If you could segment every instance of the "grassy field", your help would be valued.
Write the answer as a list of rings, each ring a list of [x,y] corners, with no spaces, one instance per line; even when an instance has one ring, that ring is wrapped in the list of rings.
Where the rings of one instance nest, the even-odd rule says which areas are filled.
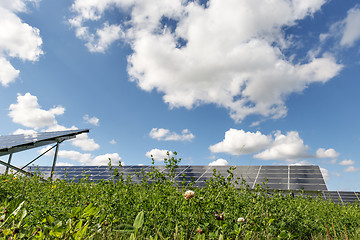
[[[171,158],[165,161],[170,173],[165,175],[155,170],[147,174],[140,185],[131,183],[131,179],[118,172],[113,173],[115,181],[100,181],[96,183],[88,182],[85,177],[77,183],[61,180],[42,182],[38,176],[30,178],[13,175],[0,175],[0,239],[360,239],[360,212],[359,204],[340,205],[318,198],[294,197],[289,193],[278,193],[268,194],[266,188],[258,185],[255,190],[250,190],[244,182],[239,190],[233,187],[241,179],[233,179],[230,167],[228,179],[215,173],[205,188],[196,188],[189,186],[176,186],[171,179],[180,159]],[[187,190],[192,190],[188,195],[184,195]]]

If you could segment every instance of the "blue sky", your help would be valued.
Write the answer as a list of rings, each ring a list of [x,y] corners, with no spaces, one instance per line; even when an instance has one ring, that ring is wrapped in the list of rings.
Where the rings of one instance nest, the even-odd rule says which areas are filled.
[[[126,165],[151,164],[150,153],[160,165],[166,151],[177,151],[184,164],[208,165],[212,164],[231,165],[317,164],[321,167],[330,190],[360,190],[359,180],[360,130],[359,126],[360,114],[358,109],[360,82],[360,5],[356,0],[268,1],[239,1],[231,0],[185,1],[108,0],[88,1],[5,0],[0,2],[0,134],[30,134],[36,131],[49,131],[90,128],[90,133],[61,144],[58,165],[105,165],[109,156],[115,165],[120,160]],[[14,164],[22,165],[36,157],[44,148],[14,155]],[[50,155],[37,160],[39,165],[50,165],[52,160]],[[0,157],[4,162],[8,157]]]

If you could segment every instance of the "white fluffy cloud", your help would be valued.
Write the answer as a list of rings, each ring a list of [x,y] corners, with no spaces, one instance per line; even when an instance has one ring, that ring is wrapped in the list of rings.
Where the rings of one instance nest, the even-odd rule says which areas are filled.
[[[258,130],[256,133],[248,132],[243,131],[245,130],[229,129],[225,134],[225,138],[220,142],[216,144],[209,147],[210,151],[214,153],[226,153],[234,155],[245,154],[250,154],[255,153],[259,151],[264,148],[268,147],[272,141],[272,137],[261,134]]]
[[[303,140],[300,137],[298,131],[290,131],[285,134],[283,134],[279,131],[274,132],[273,135],[263,135],[260,131],[254,132],[245,132],[244,130],[230,129],[225,133],[225,138],[220,142],[209,147],[209,150],[213,153],[225,153],[234,155],[247,154],[256,154],[252,157],[264,160],[284,160],[294,165],[308,165],[312,163],[304,159],[315,158],[336,158],[339,154],[332,148],[326,150],[323,148],[319,148],[316,153],[316,155],[309,153],[309,146],[305,145]]]
[[[70,128],[57,124],[49,127],[45,130],[43,130],[48,132],[55,131],[61,131],[74,130],[78,130],[78,128],[74,126],[70,127]]]
[[[4,0],[0,2],[0,82],[3,86],[7,86],[17,78],[20,71],[15,69],[10,62],[10,58],[18,58],[22,60],[37,61],[42,53],[43,53],[41,49],[42,41],[39,29],[31,26],[21,20],[16,14],[18,12],[24,12],[27,10],[26,5],[27,2],[38,2],[36,1],[16,0],[12,1],[8,0]]]
[[[163,159],[170,157],[166,154],[169,153],[171,158],[173,154],[171,151],[165,150],[161,150],[156,148],[154,149],[153,149],[149,151],[145,154],[146,157],[151,158],[151,156],[155,159],[153,160],[160,162],[165,160]]]
[[[149,135],[151,138],[159,140],[168,141],[190,141],[196,137],[187,129],[183,129],[180,135],[174,132],[172,132],[168,129],[160,128],[154,128],[150,131]]]
[[[344,172],[356,172],[360,170],[360,169],[357,168],[353,166],[351,166],[347,167],[347,168],[342,171]]]
[[[285,97],[295,92],[301,92],[310,84],[316,82],[324,83],[338,74],[342,67],[329,55],[315,56],[302,63],[295,63],[285,57],[283,50],[292,44],[284,36],[283,27],[296,25],[297,21],[315,13],[327,1],[323,0],[305,1],[288,1],[278,0],[272,1],[250,0],[246,1],[226,0],[211,0],[204,6],[195,1],[171,0],[167,1],[159,0],[150,1],[138,0],[114,0],[98,1],[76,0],[72,6],[75,16],[69,20],[79,38],[87,41],[90,51],[104,51],[114,40],[122,38],[131,46],[133,52],[128,58],[128,72],[132,81],[145,91],[156,90],[163,95],[163,100],[171,107],[185,107],[189,109],[201,104],[214,104],[228,109],[231,117],[239,122],[250,114],[258,114],[268,117],[277,118],[285,116],[287,112]],[[129,20],[112,25],[101,26],[92,33],[88,26],[89,22],[101,22],[106,11],[117,9],[127,14]],[[105,33],[100,37],[99,31]]]
[[[320,168],[320,170],[322,174],[325,181],[327,181],[331,178],[330,177],[328,170],[324,168]]]
[[[350,159],[348,160],[344,160],[339,163],[339,165],[354,165],[355,163],[356,162]]]
[[[7,86],[17,78],[20,72],[20,71],[15,69],[11,64],[9,61],[2,57],[0,57],[0,83],[4,86],[6,87]]]
[[[56,106],[48,110],[42,109],[38,102],[37,97],[30,94],[29,92],[24,95],[18,94],[16,104],[11,104],[9,108],[10,111],[9,114],[13,121],[27,127],[33,128],[36,130],[30,129],[26,130],[20,129],[16,130],[14,134],[33,134],[37,129],[42,128],[47,128],[40,131],[56,131],[75,130],[79,128],[73,126],[70,128],[64,127],[66,126],[59,125],[56,119],[56,115],[61,115],[65,112],[65,108],[60,106]],[[84,151],[91,151],[99,149],[101,147],[91,138],[89,138],[88,134],[84,133],[84,134],[77,135],[75,139],[71,141],[72,145],[80,148]]]
[[[70,163],[62,162],[58,162],[57,161],[56,166],[66,166],[64,167],[69,166],[74,166],[74,164]]]
[[[0,1],[0,7],[14,12],[26,12],[27,10],[26,4],[29,3],[33,3],[35,4],[41,1],[42,0],[4,0]]]
[[[86,45],[88,48],[90,52],[98,52],[102,53],[114,42],[120,38],[123,34],[122,30],[120,25],[110,25],[106,22],[103,27],[104,28],[98,29],[96,31],[96,35],[92,34],[84,33],[86,34],[82,37],[89,42]]]
[[[288,134],[284,135],[279,131],[275,133],[275,139],[270,148],[267,149],[253,156],[263,160],[283,160],[292,161],[303,158],[310,158],[314,156],[308,153],[309,148],[306,144],[305,146],[303,140],[299,136],[298,132],[294,131],[286,132]]]
[[[78,135],[77,135],[75,139],[71,141],[73,146],[79,147],[80,148],[84,151],[93,151],[99,149],[100,147],[94,140],[94,139],[89,138],[87,133],[83,133]]]
[[[348,11],[348,14],[343,23],[344,23],[344,27],[343,34],[341,39],[340,44],[344,46],[353,46],[353,45],[356,41],[360,39],[360,30],[359,26],[360,20],[360,7],[356,6]]]
[[[323,148],[319,148],[316,152],[316,157],[319,158],[335,158],[339,156],[339,153],[338,153],[333,149],[332,148],[324,150],[326,149]]]
[[[295,161],[297,162],[290,163],[290,165],[299,166],[310,165],[314,165],[312,163],[307,160],[303,160],[299,161]]]
[[[109,157],[111,160],[111,164],[114,166],[118,166],[119,162],[120,160],[121,162],[121,158],[118,153],[112,153],[102,155],[94,156],[88,153],[82,153],[75,151],[70,151],[62,150],[58,152],[58,157],[72,160],[77,162],[81,164],[81,165],[92,166],[99,166],[108,165],[109,161]]]
[[[218,159],[210,163],[209,162],[209,166],[225,166],[229,165],[228,161],[224,159],[220,159],[222,158]]]
[[[121,161],[121,157],[117,154],[119,153],[115,153],[109,154],[110,153],[102,155],[97,156],[93,159],[92,160],[90,165],[108,165],[109,161],[109,159],[111,160],[111,164],[114,166],[118,166],[120,161],[123,167],[124,165]],[[88,163],[87,165],[89,165]]]
[[[18,129],[14,131],[13,134],[17,134],[30,135],[35,135],[38,133],[34,130],[30,129]]]
[[[24,95],[18,94],[17,99],[17,104],[11,104],[9,108],[10,111],[8,115],[12,118],[13,122],[18,123],[26,127],[34,128],[35,129],[57,125],[57,122],[55,118],[56,115],[61,115],[65,112],[65,108],[60,106],[56,106],[48,110],[43,110],[39,104],[38,105],[38,100],[36,96],[31,95],[29,92]]]
[[[118,153],[109,153],[102,155],[95,156],[89,153],[81,153],[77,151],[60,150],[58,153],[58,157],[71,160],[74,161],[79,164],[89,166],[101,166],[108,165],[109,163],[109,158],[111,159],[111,163],[114,167],[119,165],[119,161],[121,161],[121,158]],[[73,166],[76,164],[60,162],[55,165],[59,166]],[[50,145],[39,150],[38,153],[41,154],[48,150],[50,147]],[[54,156],[55,152],[53,148],[52,150],[46,153],[45,155],[48,156]],[[124,166],[124,164],[122,161],[122,165]]]
[[[329,32],[320,35],[320,41],[324,42],[326,40],[330,39],[335,38],[341,47],[353,47],[355,43],[360,39],[360,30],[358,26],[360,21],[360,5],[357,5],[351,9],[347,12],[347,16],[343,19],[337,22],[333,23],[330,27]]]
[[[95,126],[99,126],[99,119],[96,117],[92,117],[90,118],[88,114],[87,114],[83,116],[83,120],[86,122],[91,124]]]

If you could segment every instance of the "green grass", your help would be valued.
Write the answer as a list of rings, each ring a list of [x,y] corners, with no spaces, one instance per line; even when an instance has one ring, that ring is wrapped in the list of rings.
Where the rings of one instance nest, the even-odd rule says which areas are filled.
[[[171,170],[175,169],[180,161],[175,158],[170,158],[166,162],[171,174],[165,175],[155,170],[146,175],[142,184],[135,184],[126,176],[116,173],[114,177],[118,181],[103,181],[93,183],[83,179],[77,183],[61,180],[41,182],[38,176],[32,178],[10,175],[0,175],[0,239],[360,239],[360,214],[359,203],[343,205],[325,201],[320,198],[294,197],[290,194],[274,193],[270,195],[259,185],[252,191],[243,181],[241,189],[234,188],[234,184],[241,179],[232,179],[231,173],[227,179],[215,173],[213,177],[203,189],[189,186],[175,186],[171,180],[173,175]],[[185,199],[184,194],[186,190],[194,190],[195,196],[190,199]],[[245,222],[237,222],[238,218],[244,218]]]

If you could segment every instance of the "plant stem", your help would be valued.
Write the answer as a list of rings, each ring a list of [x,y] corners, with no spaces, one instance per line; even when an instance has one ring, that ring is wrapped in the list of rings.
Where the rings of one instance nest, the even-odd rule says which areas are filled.
[[[187,218],[186,233],[186,238],[184,239],[187,239],[188,229],[189,219],[190,209],[190,205],[191,199],[189,199],[188,213]]]

